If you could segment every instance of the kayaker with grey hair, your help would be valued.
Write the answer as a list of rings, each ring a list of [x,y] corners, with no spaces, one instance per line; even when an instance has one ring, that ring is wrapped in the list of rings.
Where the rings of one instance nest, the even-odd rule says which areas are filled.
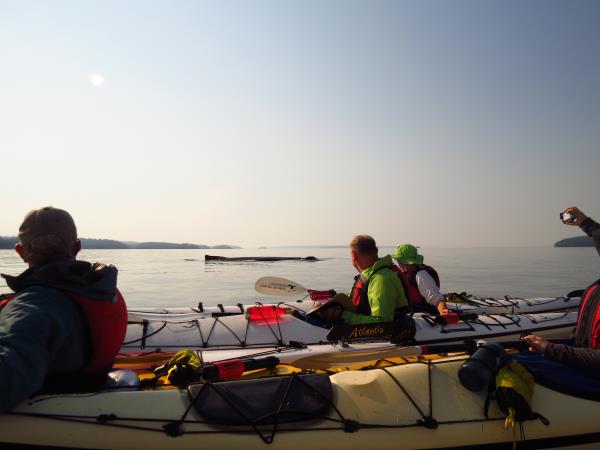
[[[75,260],[81,246],[74,221],[68,212],[54,207],[45,207],[28,212],[19,230],[19,241],[15,246],[16,251],[29,268],[18,276],[2,275],[14,293],[0,295],[0,411],[6,411],[46,386],[73,386],[71,381],[83,381],[95,385],[103,380],[123,341],[127,325],[127,311],[123,298],[116,288],[117,270],[114,266]],[[82,389],[81,383],[74,389]]]
[[[376,241],[369,235],[357,235],[350,242],[350,255],[352,264],[358,273],[349,295],[343,294],[336,295],[332,300],[313,310],[308,314],[315,315],[328,322],[334,322],[340,319],[347,324],[359,324],[394,321],[395,311],[407,305],[405,294],[400,280],[393,270],[392,258],[388,255],[379,259]]]

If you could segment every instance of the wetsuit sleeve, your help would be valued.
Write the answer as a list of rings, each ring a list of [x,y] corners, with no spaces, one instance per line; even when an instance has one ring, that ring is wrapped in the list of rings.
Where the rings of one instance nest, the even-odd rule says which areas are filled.
[[[7,411],[39,390],[43,385],[52,357],[61,351],[66,341],[71,335],[73,317],[68,309],[66,315],[62,304],[56,303],[44,296],[34,292],[20,294],[3,308],[0,312],[0,411]]]
[[[424,270],[420,270],[416,275],[416,281],[418,289],[421,294],[429,304],[435,307],[439,302],[443,300],[443,294],[441,294],[434,279],[428,272]]]
[[[597,373],[600,371],[600,350],[580,347],[576,347],[568,345],[550,343],[546,348],[544,356],[551,360],[559,362],[571,367],[585,371],[593,371]]]
[[[346,310],[342,314],[342,318],[346,324],[359,324],[372,323],[386,321],[393,321],[395,309],[397,304],[396,300],[398,293],[396,288],[386,277],[378,273],[373,276],[369,282],[368,291],[368,298],[371,311],[371,316],[355,314]]]
[[[588,236],[592,237],[595,247],[600,256],[600,225],[592,219],[588,217],[581,223],[580,227]]]
[[[342,311],[341,317],[346,324],[355,325],[371,323],[380,322],[385,321],[381,317],[371,316],[356,314],[350,311]]]

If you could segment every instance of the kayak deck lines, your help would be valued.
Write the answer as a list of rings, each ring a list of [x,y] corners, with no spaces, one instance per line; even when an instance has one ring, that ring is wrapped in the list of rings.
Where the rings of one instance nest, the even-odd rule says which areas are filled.
[[[450,329],[444,324],[441,324],[441,333],[446,333],[470,331],[475,331],[473,324],[480,325],[491,331],[493,327],[500,327],[505,329],[509,326],[514,325],[521,328],[521,318],[524,317],[531,321],[531,323],[537,324],[559,320],[565,318],[569,311],[561,311],[562,314],[556,313],[551,317],[541,314],[536,315],[524,313],[518,315],[506,313],[492,314],[481,313],[477,314],[472,318],[465,318],[460,321],[466,325],[465,329],[454,326]],[[440,324],[436,319],[436,317],[428,314],[421,314],[424,321],[433,327],[439,326]],[[492,323],[483,321],[482,318],[489,319]],[[500,318],[506,319],[506,322],[501,322]],[[543,321],[537,316],[543,315]]]
[[[226,305],[220,304],[207,306],[200,301],[197,306],[169,308],[132,308],[128,310],[130,322],[139,322],[146,320],[182,321],[208,317],[216,317],[236,315],[241,315],[254,307],[262,307],[277,306],[292,309],[304,313],[329,298],[306,299],[313,294],[307,290],[306,295],[299,299],[269,303],[258,301],[251,304],[238,303],[234,305]],[[470,297],[461,302],[448,301],[447,305],[449,309],[458,313],[493,314],[538,313],[558,312],[577,309],[582,298],[568,296],[554,297],[526,298],[522,297],[488,298]],[[333,291],[318,291],[321,293]]]
[[[473,296],[472,295],[460,302],[449,302],[450,308],[454,310],[460,310],[462,305],[466,305],[478,308],[511,308],[516,312],[522,309],[546,307],[554,303],[556,304],[556,308],[546,309],[542,311],[549,312],[579,307],[580,298],[566,296],[539,298],[513,297],[505,294],[504,298],[488,298]],[[573,305],[565,305],[571,303]]]
[[[397,424],[364,422],[345,417],[331,395],[327,396],[302,378],[308,376],[320,376],[329,378],[329,375],[311,373],[293,374],[286,377],[275,377],[289,380],[276,409],[270,414],[250,419],[235,403],[239,398],[220,387],[224,382],[192,383],[186,387],[188,404],[180,417],[166,417],[156,418],[124,416],[113,413],[104,413],[96,415],[33,413],[15,411],[4,413],[8,415],[25,416],[101,426],[113,427],[164,434],[172,438],[180,437],[187,434],[257,434],[265,444],[272,444],[277,433],[311,431],[341,431],[345,433],[354,433],[364,429],[399,429],[416,427],[433,430],[443,425],[500,421],[504,421],[505,417],[499,414],[462,420],[436,420],[434,413],[434,398],[432,392],[432,367],[450,363],[456,364],[456,359],[405,362],[384,367],[370,367],[367,371],[381,371],[386,374],[411,405],[420,418],[415,421]],[[212,420],[200,420],[187,418],[193,410],[199,411],[195,406],[201,396],[207,390],[212,390],[220,397],[243,419],[243,423],[234,424]],[[286,411],[284,407],[290,399],[290,393],[294,382],[310,390],[310,394],[317,396],[328,406],[327,411],[334,410],[329,415],[307,415],[301,418],[284,420]],[[389,369],[395,366],[422,365],[427,368],[427,387],[428,399],[426,412],[420,407],[407,388]],[[59,397],[70,398],[92,397],[100,393],[83,393],[81,394],[63,394],[42,396],[30,403],[46,401]],[[316,420],[324,422],[318,426],[313,428],[292,425]],[[189,429],[192,425],[204,425],[212,427],[205,430]],[[190,387],[201,386],[194,392]]]
[[[368,447],[399,450],[403,449],[480,448],[509,448],[513,443],[526,439],[503,426],[506,416],[495,401],[490,401],[487,418],[484,412],[487,390],[475,393],[460,385],[457,370],[470,356],[433,356],[406,362],[388,362],[379,367],[370,366],[360,370],[342,370],[331,375],[321,370],[298,371],[291,375],[231,381],[193,382],[179,389],[132,391],[105,391],[75,394],[40,395],[1,416],[0,425],[0,442],[40,446],[45,443],[61,447],[87,448],[95,445],[102,448],[129,449],[135,441],[137,447],[149,450],[167,448],[205,448],[261,449],[270,444],[275,449],[297,448],[301,444],[309,447],[331,437],[336,449]],[[536,443],[542,442],[566,445],[575,441],[600,442],[600,433],[594,419],[600,411],[600,402],[587,400],[537,384],[531,407],[549,419],[549,425],[535,419],[521,422],[528,438],[521,444],[528,448],[540,448]],[[44,432],[25,434],[21,431],[32,427]],[[90,435],[99,437],[90,443]]]
[[[174,321],[156,319],[130,323],[127,337],[121,349],[122,354],[138,351],[181,348],[200,349],[248,349],[266,347],[296,347],[310,345],[320,345],[336,341],[341,338],[329,337],[330,329],[315,325],[304,320],[302,309],[298,308],[299,313],[286,312],[281,315],[262,316],[263,310],[259,309],[258,319],[247,319],[242,315],[218,317],[203,317],[198,319]],[[453,324],[444,324],[436,316],[420,313],[414,315],[416,330],[415,341],[423,344],[450,340],[467,339],[476,337],[489,338],[533,332],[556,329],[559,334],[550,337],[563,337],[567,329],[575,326],[576,312],[567,310],[553,313],[517,314],[480,314],[468,313],[461,316],[462,320]],[[390,342],[390,335],[357,334],[346,338],[349,342]]]
[[[215,316],[206,337],[200,325],[200,320],[196,319],[183,322],[183,326],[187,325],[188,328],[196,328],[201,342],[201,347],[205,348],[209,347],[217,325],[224,327],[237,342],[237,344],[224,345],[224,346],[241,347],[247,347],[247,339],[251,321],[247,321],[243,331],[243,336],[239,335],[224,321]],[[148,338],[156,335],[165,329],[170,322],[166,321],[154,321],[142,320],[142,336],[138,338],[127,341],[122,344],[126,347],[139,342],[142,350],[146,348],[146,342]],[[268,319],[264,320],[263,324],[267,326],[276,340],[276,346],[285,346],[283,339],[283,334],[281,328],[281,321],[277,315],[273,325]],[[149,332],[150,323],[161,324],[156,330]],[[261,342],[252,346],[265,346]],[[276,324],[276,328],[272,326]],[[217,345],[222,346],[222,344]]]

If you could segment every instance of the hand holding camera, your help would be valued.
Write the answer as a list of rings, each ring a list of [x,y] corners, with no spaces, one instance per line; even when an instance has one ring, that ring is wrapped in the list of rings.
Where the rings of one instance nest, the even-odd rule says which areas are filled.
[[[588,217],[576,207],[567,207],[564,211],[560,213],[560,218],[563,223],[569,225],[574,225],[578,226]]]

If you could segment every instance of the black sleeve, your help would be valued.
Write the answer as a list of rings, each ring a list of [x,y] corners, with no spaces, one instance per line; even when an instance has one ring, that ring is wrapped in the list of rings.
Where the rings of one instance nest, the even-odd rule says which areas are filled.
[[[545,351],[544,356],[554,361],[560,362],[571,367],[585,371],[593,371],[597,373],[600,371],[600,349],[593,349],[560,344],[549,343]]]
[[[581,223],[580,228],[589,236],[593,238],[594,245],[600,256],[600,225],[592,219],[588,217]]]

